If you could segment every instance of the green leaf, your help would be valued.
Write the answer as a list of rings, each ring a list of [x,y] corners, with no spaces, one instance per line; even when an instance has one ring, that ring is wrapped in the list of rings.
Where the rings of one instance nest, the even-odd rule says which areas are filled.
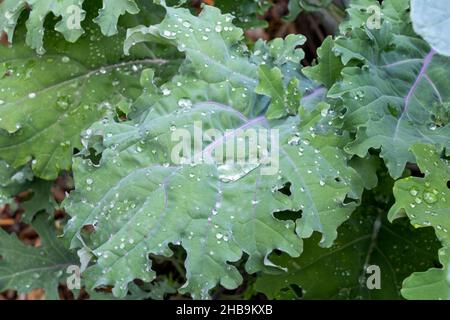
[[[296,19],[299,14],[303,11],[317,11],[323,8],[327,7],[331,4],[332,0],[290,0],[288,5],[289,13],[287,17],[285,18],[289,21],[292,21]]]
[[[258,50],[263,51],[267,51],[270,57],[264,56],[262,51],[258,54],[262,56],[263,61],[272,58],[274,65],[280,67],[284,65],[287,65],[286,71],[289,68],[294,69],[298,68],[298,64],[303,60],[305,56],[303,50],[298,48],[306,43],[306,39],[303,35],[291,34],[287,35],[285,39],[277,38],[273,40],[268,43],[260,40],[255,45],[255,50],[254,54],[256,55]],[[284,71],[283,73],[289,73]]]
[[[439,251],[440,262],[444,266],[441,268],[434,268],[424,272],[418,272],[414,273],[403,282],[403,287],[401,291],[402,295],[407,299],[414,300],[450,300],[450,282],[449,278],[450,262],[450,247],[448,246]]]
[[[56,204],[51,194],[50,195],[51,182],[45,181],[34,177],[29,166],[24,167],[18,170],[15,170],[4,161],[0,161],[0,209],[5,205],[9,205],[13,211],[19,207],[25,211],[22,214],[22,220],[27,223],[30,223],[36,213],[43,211],[50,213],[54,211]],[[27,198],[22,200],[20,204],[16,203],[14,197],[22,192],[27,192],[28,194]]]
[[[0,130],[0,157],[17,169],[31,161],[33,170],[36,176],[45,179],[54,179],[60,171],[70,169],[73,150],[82,148],[80,134],[94,122],[100,119],[108,112],[114,112],[112,107],[116,102],[137,97],[140,92],[139,73],[145,66],[163,65],[164,61],[154,58],[148,48],[137,48],[132,56],[124,59],[121,47],[123,35],[107,38],[94,31],[90,31],[75,44],[64,42],[55,32],[47,33],[48,53],[40,57],[25,46],[20,36],[11,48],[0,47]],[[89,132],[85,130],[84,135],[89,137]]]
[[[334,46],[334,42],[331,36],[328,36],[324,41],[321,46],[318,50],[318,64],[312,67],[308,67],[303,69],[304,74],[310,78],[324,85],[328,89],[332,87],[340,77],[343,66],[340,58],[333,53],[332,49]]]
[[[414,34],[409,24],[405,24],[409,18],[408,12],[409,2],[405,0],[385,2],[382,11],[384,19],[380,30],[370,29],[365,26],[353,29],[350,33],[337,39],[335,50],[341,54],[344,62],[350,64],[342,70],[343,81],[335,84],[329,92],[328,97],[342,100],[346,113],[344,119],[344,128],[351,131],[356,130],[356,139],[347,146],[346,150],[361,157],[365,156],[370,148],[381,148],[381,154],[392,176],[396,178],[401,177],[407,162],[414,162],[414,157],[408,148],[414,143],[436,144],[441,149],[450,147],[450,127],[448,113],[448,104],[450,100],[447,74],[450,70],[450,61],[445,57],[438,55],[428,47],[427,43]],[[400,18],[404,19],[399,23]]]
[[[300,105],[301,93],[298,89],[298,80],[293,78],[285,89],[283,82],[283,75],[280,70],[276,67],[272,69],[262,64],[259,68],[259,83],[255,90],[256,93],[265,95],[271,98],[271,103],[266,114],[268,119],[278,119],[290,115],[296,114]]]
[[[97,264],[88,271],[97,280],[97,285],[114,285],[114,294],[124,296],[129,282],[136,278],[151,281],[153,277],[146,254],[170,255],[169,243],[181,244],[187,251],[186,267],[188,281],[182,292],[190,292],[194,298],[206,298],[209,290],[220,282],[225,288],[235,288],[242,280],[236,268],[226,262],[238,261],[244,252],[248,254],[247,271],[254,272],[264,267],[264,257],[276,248],[297,257],[301,251],[301,242],[294,231],[295,227],[292,222],[282,222],[273,217],[273,212],[288,210],[303,210],[303,216],[297,223],[297,235],[308,238],[314,230],[322,232],[321,246],[330,246],[337,235],[336,228],[347,219],[354,206],[343,204],[347,194],[351,194],[360,177],[346,165],[346,155],[337,147],[335,139],[315,136],[310,130],[314,123],[308,123],[307,128],[293,135],[292,128],[297,122],[293,119],[271,124],[262,116],[250,119],[233,108],[225,106],[232,88],[226,83],[208,85],[197,80],[193,82],[176,79],[172,86],[165,87],[171,93],[160,98],[141,119],[128,123],[115,123],[111,121],[93,128],[94,133],[104,136],[105,149],[99,168],[94,167],[84,160],[76,159],[74,168],[76,188],[64,206],[73,217],[67,225],[66,235],[76,247],[83,225],[93,225],[96,231],[90,235],[91,247],[98,259]],[[260,175],[261,166],[238,166],[214,164],[180,165],[171,163],[170,155],[176,143],[171,141],[172,130],[183,128],[192,132],[195,121],[202,121],[204,129],[215,128],[222,134],[231,129],[231,137],[244,128],[276,129],[280,131],[280,168],[273,175]],[[207,144],[201,149],[195,149],[194,153],[208,154],[213,147],[221,146],[221,137],[215,142]],[[289,182],[292,184],[290,198],[276,191]]]
[[[374,189],[378,185],[378,181],[377,172],[380,168],[380,164],[382,163],[378,157],[369,155],[364,158],[354,157],[348,162],[361,176],[364,182],[365,189],[370,190]]]
[[[271,122],[263,116],[267,108],[267,99],[253,93],[257,82],[256,65],[251,62],[259,55],[244,54],[241,31],[232,25],[228,15],[222,16],[217,9],[206,6],[199,17],[194,17],[184,9],[167,8],[167,15],[161,25],[129,32],[129,46],[137,43],[132,34],[140,33],[140,41],[145,41],[147,31],[151,39],[166,37],[169,44],[175,44],[186,53],[186,61],[180,71],[183,75],[162,86],[158,95],[152,85],[136,103],[131,121],[117,123],[112,119],[95,124],[91,129],[94,140],[102,137],[104,150],[98,166],[86,159],[75,159],[75,190],[65,202],[65,208],[73,217],[67,224],[65,236],[74,248],[81,245],[80,239],[89,247],[97,258],[97,262],[84,273],[85,277],[94,280],[94,287],[112,285],[114,295],[121,297],[126,295],[129,283],[135,279],[151,282],[154,276],[147,254],[170,256],[169,244],[180,244],[187,252],[186,266],[187,281],[180,291],[192,294],[192,298],[207,298],[209,290],[219,284],[229,289],[236,288],[242,281],[241,275],[231,263],[240,260],[244,252],[249,255],[245,268],[251,273],[264,269],[274,269],[265,259],[275,248],[296,257],[302,252],[301,238],[310,237],[314,231],[322,232],[321,246],[330,246],[337,235],[336,228],[348,218],[356,204],[352,201],[346,203],[347,197],[359,200],[364,184],[356,171],[347,165],[347,156],[341,149],[346,138],[334,134],[329,127],[330,118],[319,110],[303,115],[301,127],[296,117]],[[279,136],[279,148],[273,138],[256,155],[245,149],[246,157],[256,156],[257,162],[229,163],[210,157],[230,139],[235,139],[245,129],[274,130]],[[292,61],[291,56],[299,53],[294,46],[299,36],[273,47],[273,54],[265,58],[270,67],[276,63],[282,72]],[[193,135],[192,144],[181,153],[182,161],[173,161],[173,152],[180,155],[180,143],[172,136],[180,128]],[[302,211],[302,216],[297,222],[276,219],[273,213],[286,210]],[[218,130],[210,138],[193,134],[202,128]],[[268,164],[263,150],[278,157]],[[89,235],[82,231],[84,226],[92,226],[95,231]],[[290,196],[277,191],[290,184]]]
[[[37,288],[42,288],[45,290],[46,298],[52,300],[58,299],[58,285],[65,280],[67,267],[78,264],[76,255],[69,252],[58,238],[55,232],[53,222],[47,221],[47,215],[43,214],[38,216],[33,223],[34,228],[40,236],[41,242],[41,247],[33,247],[24,244],[14,235],[10,235],[0,228],[0,255],[2,259],[0,261],[0,292],[10,289],[16,290],[21,294],[25,293]]]
[[[256,66],[250,62],[243,52],[244,48],[242,44],[234,46],[243,39],[243,30],[232,25],[232,16],[228,14],[222,15],[219,9],[209,6],[205,6],[198,17],[192,15],[188,9],[166,7],[167,14],[164,20],[159,25],[147,27],[141,26],[128,30],[125,46],[125,52],[128,52],[130,48],[140,42],[147,41],[157,41],[169,44],[176,44],[179,50],[185,53],[196,73],[199,78],[212,83],[224,81],[228,79],[233,85],[253,88],[257,85],[256,74]]]
[[[118,28],[117,28],[119,17],[127,13],[131,14],[135,14],[139,13],[139,8],[134,0],[115,0],[114,2],[110,1],[103,1],[103,8],[99,10],[99,15],[94,21],[100,26],[101,30],[104,35],[110,36],[114,35],[118,33]]]
[[[439,53],[446,56],[450,56],[450,45],[448,40],[447,33],[450,29],[450,1],[448,0],[435,1],[427,0],[411,0],[411,17],[415,31],[420,35]]]
[[[375,12],[374,9],[376,8],[380,8],[380,3],[376,0],[350,0],[347,7],[346,11],[348,19],[340,24],[339,29],[342,34],[356,30],[367,25],[368,22]],[[349,61],[344,57],[343,57],[344,65]],[[365,50],[362,46],[359,50]],[[392,0],[398,2],[400,0]]]
[[[296,115],[303,96],[302,91],[307,92],[308,85],[311,81],[303,77],[300,72],[300,62],[304,57],[304,51],[297,48],[304,44],[306,39],[301,35],[288,35],[284,40],[277,38],[268,43],[259,40],[255,45],[254,53],[251,59],[255,64],[259,65],[258,72],[258,85],[255,90],[256,93],[267,96],[271,98],[271,103],[266,114],[269,119],[274,119],[281,118],[287,115]]]
[[[271,98],[271,103],[267,112],[266,116],[270,119],[275,119],[284,117],[287,113],[285,107],[285,92],[283,84],[282,74],[279,68],[275,68],[271,69],[265,65],[261,65],[258,70],[259,78],[259,85],[255,88],[255,92],[259,94],[265,95]]]
[[[225,13],[230,13],[237,17],[234,22],[236,25],[245,29],[258,28],[266,28],[268,25],[267,21],[263,20],[259,16],[264,14],[273,4],[268,0],[214,0],[214,6],[215,6]]]
[[[396,182],[394,192],[396,202],[389,212],[389,219],[393,220],[401,216],[407,215],[413,225],[417,228],[432,226],[438,238],[444,246],[440,251],[440,258],[443,268],[439,269],[435,268],[421,273],[415,273],[405,280],[403,284],[402,295],[408,299],[449,299],[448,269],[449,265],[448,255],[449,251],[450,239],[448,232],[450,228],[450,220],[448,214],[450,210],[449,200],[450,196],[449,182],[450,176],[450,165],[449,161],[441,157],[434,147],[429,145],[415,144],[411,149],[416,157],[418,166],[425,176],[423,178],[417,177],[407,177]]]
[[[261,275],[256,281],[254,290],[264,293],[270,299],[401,299],[400,290],[402,281],[414,271],[422,271],[433,265],[437,257],[438,244],[431,229],[415,230],[405,219],[390,225],[386,218],[386,211],[382,210],[383,205],[366,200],[362,204],[349,220],[338,229],[339,236],[331,248],[321,248],[316,245],[317,234],[304,242],[304,253],[298,258],[291,258],[285,255],[270,257],[273,262],[285,268],[285,272],[270,275],[266,274]],[[370,290],[367,285],[368,278],[372,273],[367,273],[367,267],[372,265],[378,266],[380,273],[380,289]],[[300,293],[295,286],[301,288]]]
[[[67,41],[74,42],[78,40],[85,32],[80,23],[85,19],[86,13],[82,7],[85,0],[61,0],[57,1],[49,0],[4,0],[0,5],[0,33],[5,32],[12,43],[14,33],[19,18],[24,10],[29,10],[30,12],[26,25],[28,30],[26,38],[26,42],[31,48],[36,49],[39,54],[46,53],[43,46],[45,30],[45,20],[51,13],[56,17],[61,18],[54,29],[62,34]],[[94,20],[101,28],[104,35],[110,36],[118,33],[117,25],[119,17],[125,13],[136,14],[140,11],[134,0],[115,0],[113,5],[111,1],[103,1],[103,8],[99,10],[99,16]]]
[[[243,31],[232,24],[232,16],[228,14],[222,15],[218,9],[210,6],[204,6],[203,10],[198,17],[194,16],[186,9],[166,7],[167,17],[158,25],[149,27],[139,26],[128,30],[125,46],[125,52],[128,52],[131,47],[141,42],[155,42],[176,45],[180,51],[185,52],[190,69],[197,77],[210,83],[228,81],[235,87],[245,87],[246,91],[253,92],[258,84],[258,65],[265,64],[259,72],[260,76],[264,75],[264,68],[275,67],[280,68],[279,73],[273,68],[272,72],[278,73],[278,79],[283,78],[283,84],[279,83],[267,93],[261,86],[271,85],[267,78],[261,82],[258,92],[273,97],[280,95],[286,85],[288,93],[283,93],[283,101],[273,101],[269,111],[269,118],[276,118],[285,115],[285,108],[291,114],[296,113],[301,97],[300,90],[306,91],[306,86],[302,89],[297,79],[291,80],[296,76],[300,77],[300,62],[304,57],[304,52],[297,48],[305,42],[305,37],[300,35],[290,35],[284,39],[275,39],[268,44],[259,40],[255,45],[255,50],[251,56],[243,43]],[[249,95],[245,91],[242,95]],[[308,84],[312,81],[304,81]]]
[[[14,205],[14,201],[13,201],[12,197],[17,194],[20,190],[17,186],[18,183],[19,185],[28,179],[23,173],[18,176],[15,176],[16,172],[12,169],[10,165],[3,161],[0,161],[0,211],[6,205]]]
[[[158,300],[162,300],[169,294],[176,294],[177,290],[166,278],[153,284],[146,285],[145,288],[140,288],[134,284],[131,285],[130,288],[131,295],[126,298],[132,300],[140,300],[147,299]]]
[[[445,246],[450,244],[450,237],[448,231],[450,228],[450,218],[448,214],[450,211],[450,190],[448,185],[450,178],[450,166],[449,161],[445,159],[441,159],[435,148],[429,145],[416,144],[411,149],[417,159],[417,163],[420,169],[425,175],[423,178],[417,177],[407,177],[396,182],[394,189],[394,193],[396,202],[389,212],[389,219],[393,220],[406,214],[414,226],[421,227],[432,226],[435,230],[437,236]]]

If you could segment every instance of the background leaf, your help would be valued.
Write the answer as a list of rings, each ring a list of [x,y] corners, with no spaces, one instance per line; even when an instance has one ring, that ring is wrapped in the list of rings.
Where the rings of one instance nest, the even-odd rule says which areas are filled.
[[[0,84],[2,88],[0,92],[0,111],[0,157],[17,169],[31,161],[33,170],[37,177],[50,180],[55,178],[61,170],[69,170],[74,149],[82,149],[81,132],[108,113],[115,113],[114,104],[137,97],[140,92],[139,71],[146,66],[157,66],[166,62],[156,58],[147,47],[136,48],[134,55],[124,59],[121,47],[124,35],[107,38],[94,31],[85,34],[75,45],[65,42],[53,32],[48,34],[49,52],[43,56],[38,56],[24,45],[19,38],[11,48],[0,47]],[[90,136],[87,130],[83,135]]]
[[[434,49],[439,53],[446,56],[450,56],[450,45],[446,36],[447,32],[450,31],[450,0],[435,1],[425,0],[411,0],[411,15],[415,32],[422,36],[430,45]]]
[[[385,208],[387,204],[374,200],[379,198],[379,189],[365,195],[362,205],[338,230],[339,235],[332,247],[328,248],[319,248],[316,243],[316,235],[304,242],[304,253],[298,258],[291,258],[286,255],[272,256],[271,260],[285,268],[286,271],[271,275],[263,274],[256,281],[254,289],[265,294],[270,299],[401,299],[400,290],[403,280],[414,271],[425,270],[436,262],[439,244],[430,228],[420,230],[416,230],[404,219],[393,224],[388,222]],[[371,273],[367,273],[366,268],[371,265],[375,265],[380,268],[381,288],[372,290],[368,289],[366,282]],[[387,191],[390,184],[388,180],[383,186]]]
[[[407,215],[413,225],[417,228],[430,226],[434,228],[437,237],[444,247],[440,250],[439,255],[443,267],[440,269],[434,268],[422,273],[414,273],[404,281],[402,293],[406,299],[449,299],[448,269],[449,265],[448,254],[450,240],[448,232],[450,228],[450,222],[448,214],[450,210],[448,199],[450,199],[450,165],[448,160],[440,156],[433,146],[417,144],[411,148],[416,157],[418,166],[425,176],[421,177],[407,177],[396,182],[394,192],[396,202],[389,212],[389,217],[392,221],[400,216]]]
[[[450,67],[449,59],[439,55],[428,47],[427,43],[415,36],[409,23],[403,23],[408,20],[409,1],[403,0],[383,2],[384,19],[380,30],[370,29],[365,26],[357,28],[336,40],[335,51],[340,53],[344,63],[349,64],[342,71],[343,81],[335,84],[330,90],[328,97],[341,100],[344,106],[342,112],[345,112],[344,127],[350,131],[356,131],[356,139],[347,146],[346,150],[363,158],[371,148],[381,149],[381,155],[393,178],[400,178],[407,162],[414,162],[414,157],[408,148],[413,144],[419,142],[437,145],[441,150],[449,147],[450,127],[448,113],[448,103],[449,99],[446,72]],[[399,23],[399,16],[404,20]]]
[[[84,34],[85,30],[81,26],[81,22],[85,19],[86,11],[82,9],[84,0],[61,0],[57,1],[47,0],[4,0],[0,5],[0,33],[4,32],[8,35],[9,42],[12,42],[15,29],[19,18],[24,10],[29,10],[30,12],[26,25],[28,30],[26,38],[26,43],[40,54],[46,53],[43,45],[45,30],[45,22],[50,13],[57,17],[61,17],[61,20],[55,25],[54,29],[62,34],[67,41],[75,42]],[[119,17],[125,13],[136,14],[140,11],[134,0],[115,0],[113,6],[111,1],[103,1],[103,8],[99,10],[99,15],[94,21],[99,24],[104,35],[110,36],[118,33],[117,25]]]
[[[60,282],[63,282],[67,275],[65,270],[71,265],[77,265],[78,263],[76,255],[72,254],[64,247],[62,242],[56,235],[53,222],[48,221],[47,215],[41,213],[32,224],[34,228],[41,238],[41,247],[33,247],[24,244],[14,235],[10,235],[0,228],[0,255],[2,259],[0,261],[0,292],[9,289],[18,290],[19,293],[26,293],[36,288],[44,288],[46,294],[46,298],[52,300],[59,299],[57,288]]]
[[[439,251],[440,262],[444,266],[441,268],[434,268],[424,272],[416,272],[409,277],[403,282],[402,295],[406,298],[412,300],[449,300],[450,285],[448,277],[450,261],[449,258],[449,252],[450,248],[447,246]]]

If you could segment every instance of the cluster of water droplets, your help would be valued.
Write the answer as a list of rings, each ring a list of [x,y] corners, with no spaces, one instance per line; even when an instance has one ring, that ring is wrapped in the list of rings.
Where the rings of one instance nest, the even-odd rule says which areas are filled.
[[[417,222],[418,216],[417,218],[417,213],[423,211],[425,214],[425,216],[420,216],[420,220],[419,224],[421,224],[424,226],[430,226],[434,224],[433,220],[434,221],[441,221],[438,207],[441,206],[439,203],[445,204],[447,201],[447,195],[445,191],[440,191],[432,186],[429,182],[425,182],[425,188],[418,186],[414,186],[410,188],[408,192],[412,200],[409,204],[410,208],[416,210],[409,214],[410,218]],[[447,228],[437,223],[436,229],[445,233],[449,232]]]

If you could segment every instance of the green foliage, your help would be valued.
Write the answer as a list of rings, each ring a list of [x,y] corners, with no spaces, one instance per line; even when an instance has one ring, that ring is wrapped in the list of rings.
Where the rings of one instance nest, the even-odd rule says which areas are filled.
[[[437,2],[426,0],[428,1],[412,0],[411,5],[412,19],[415,31],[420,35],[439,53],[446,56],[450,56],[450,46],[446,37],[446,32],[442,31],[450,29],[450,0],[445,0]],[[436,21],[436,23],[429,24],[429,20]]]
[[[450,286],[448,277],[450,265],[449,250],[448,245],[439,252],[440,261],[443,266],[442,268],[434,268],[424,272],[417,272],[413,274],[403,282],[403,287],[401,291],[402,294],[405,298],[413,300],[449,300],[449,294]]]
[[[439,114],[449,112],[446,103],[449,99],[447,73],[450,69],[449,59],[438,55],[429,48],[428,44],[413,33],[408,15],[409,2],[402,0],[384,2],[381,11],[384,16],[380,29],[370,29],[365,25],[353,29],[351,33],[343,35],[337,39],[334,50],[342,56],[343,63],[348,65],[341,71],[343,80],[335,84],[330,90],[329,97],[342,100],[346,110],[344,121],[344,127],[349,130],[356,130],[356,139],[345,148],[349,152],[363,157],[370,148],[381,148],[381,154],[393,178],[400,178],[407,162],[414,162],[414,157],[408,147],[417,142],[435,144],[441,149],[450,147],[450,126],[448,119],[440,120]]]
[[[233,14],[236,18],[235,22],[238,27],[248,28],[267,27],[267,21],[258,18],[258,16],[263,14],[269,9],[272,4],[270,0],[215,0],[215,6],[225,13],[229,13]]]
[[[293,20],[303,11],[316,11],[323,8],[330,6],[333,0],[290,0],[288,8],[289,8],[289,15],[285,18],[288,20]]]
[[[4,231],[0,229],[0,256],[3,258],[0,261],[0,291],[7,289],[12,289],[16,290],[20,293],[26,293],[32,289],[43,288],[45,291],[47,299],[58,299],[59,295],[57,290],[59,283],[64,281],[67,275],[66,271],[69,266],[78,264],[77,257],[66,248],[60,238],[57,237],[55,230],[54,223],[48,220],[45,213],[36,217],[32,225],[41,238],[41,247],[34,247],[24,244],[14,235],[9,235]]]
[[[255,90],[256,93],[267,96],[271,98],[271,103],[266,115],[268,119],[276,119],[281,118],[287,115],[291,115],[296,113],[300,105],[301,94],[298,88],[298,79],[295,78],[290,81],[286,89],[283,84],[283,76],[280,70],[276,67],[270,69],[265,65],[263,65],[258,68],[259,80],[260,80],[258,86]]]
[[[450,238],[448,232],[450,228],[450,221],[449,217],[450,207],[449,201],[450,197],[450,165],[449,161],[436,152],[435,148],[429,145],[423,145],[417,144],[412,147],[412,151],[416,157],[418,166],[425,175],[423,178],[409,177],[397,181],[394,190],[396,202],[389,212],[389,216],[391,220],[406,214],[415,228],[432,226],[434,229],[437,237],[444,246],[438,254],[443,268],[439,269],[434,268],[422,273],[415,273],[405,280],[402,293],[408,299],[448,299],[449,286],[448,277],[449,260],[448,253],[450,246]]]
[[[265,293],[269,298],[277,299],[401,299],[400,291],[402,280],[415,271],[425,270],[433,265],[437,259],[437,251],[439,244],[430,228],[420,230],[416,230],[404,219],[391,224],[386,217],[386,209],[391,201],[390,197],[379,198],[382,188],[390,187],[392,183],[389,179],[381,182],[379,190],[375,190],[367,194],[361,206],[355,211],[350,219],[338,229],[338,237],[331,248],[320,248],[315,245],[316,235],[304,242],[304,252],[299,258],[291,259],[284,255],[271,257],[273,261],[284,267],[285,271],[277,274],[269,275],[264,275],[257,279],[254,290]],[[368,277],[367,268],[372,265],[379,266],[381,271],[380,290],[369,290],[367,286]],[[296,292],[294,284],[301,288],[301,292]]]
[[[12,42],[14,31],[16,27],[18,19],[24,10],[29,9],[30,13],[26,24],[28,32],[27,31],[26,42],[31,48],[36,49],[41,54],[45,52],[43,45],[45,29],[45,20],[50,13],[57,17],[61,17],[61,20],[55,25],[54,29],[62,34],[67,41],[74,42],[78,40],[85,32],[81,26],[81,22],[85,19],[86,13],[82,8],[84,0],[63,0],[59,1],[45,0],[3,0],[0,9],[0,15],[2,18],[0,21],[0,32],[6,32],[10,41]],[[103,8],[99,10],[99,14],[95,21],[101,28],[103,34],[110,36],[118,33],[117,25],[119,17],[126,13],[135,14],[140,11],[134,0],[115,0],[114,4],[110,1],[103,1]]]
[[[82,275],[82,284],[91,299],[163,299],[173,295],[187,295],[195,299],[226,298],[225,290],[245,289],[241,299],[262,293],[272,299],[448,299],[450,184],[450,107],[448,42],[429,20],[433,5],[422,10],[422,2],[405,0],[349,0],[347,20],[340,25],[338,35],[325,37],[312,66],[303,69],[305,36],[291,34],[282,39],[252,42],[244,36],[249,28],[267,26],[261,16],[274,3],[267,1],[215,1],[215,6],[192,7],[187,1],[46,1],[5,1],[0,2],[0,29],[2,45],[0,49],[0,220],[13,217],[37,230],[39,247],[23,244],[12,231],[21,231],[17,227],[0,229],[0,291],[13,290],[23,293],[42,287],[48,299],[58,299],[58,285],[67,283],[67,266],[79,265]],[[290,21],[304,9],[337,14],[335,1],[290,1]],[[371,265],[380,268],[381,290],[367,287]],[[68,28],[76,8],[82,6],[80,28]],[[237,140],[237,159],[229,163],[227,142]],[[269,134],[266,141],[251,141],[252,130]],[[66,194],[64,202],[53,196],[57,187]],[[63,177],[75,182],[63,187],[58,185]]]
[[[450,163],[445,159],[440,159],[440,156],[432,146],[426,145],[413,145],[412,150],[416,157],[418,166],[425,175],[425,178],[413,177],[409,177],[399,180],[394,187],[394,194],[396,198],[396,202],[389,212],[390,219],[392,220],[405,213],[414,225],[426,227],[431,225],[435,230],[437,236],[445,246],[450,244],[450,238],[448,231],[450,228],[450,220],[448,214],[450,211],[450,190],[448,186],[448,182],[450,177]]]
[[[52,213],[56,206],[57,206],[50,194],[51,182],[34,177],[30,167],[26,166],[18,170],[14,170],[10,165],[3,161],[0,161],[0,210],[8,205],[11,210],[23,209],[22,217],[24,221],[29,222],[32,220],[35,214],[41,211]],[[21,202],[19,206],[14,197],[22,192],[28,193],[28,197]]]
[[[322,45],[318,50],[319,63],[312,67],[308,67],[303,70],[304,74],[322,84],[329,89],[340,79],[343,66],[339,57],[336,56],[332,50],[334,42],[331,36],[325,39]]]
[[[302,251],[301,238],[310,236],[314,230],[322,233],[321,245],[330,246],[336,236],[336,228],[347,219],[354,205],[343,203],[347,195],[357,200],[364,186],[357,172],[347,165],[347,157],[339,148],[342,139],[326,133],[320,111],[310,115],[299,124],[298,118],[290,117],[273,123],[262,114],[254,114],[258,109],[264,113],[267,100],[254,94],[258,76],[256,66],[244,51],[241,30],[227,23],[227,16],[222,16],[217,9],[207,6],[199,17],[194,17],[185,9],[167,8],[167,17],[160,25],[145,29],[154,37],[163,36],[186,52],[186,74],[166,83],[160,94],[151,94],[147,101],[147,111],[128,122],[103,121],[93,127],[93,135],[102,136],[104,151],[98,168],[87,160],[76,159],[74,169],[76,188],[66,203],[66,209],[75,214],[66,227],[66,236],[74,247],[78,246],[83,226],[92,225],[98,230],[84,240],[98,259],[96,265],[86,271],[88,276],[97,278],[96,285],[114,285],[113,293],[124,297],[129,282],[136,278],[149,282],[153,279],[147,254],[171,255],[168,245],[172,243],[180,244],[187,252],[187,280],[181,292],[189,292],[195,298],[207,298],[209,290],[219,283],[229,289],[234,289],[243,281],[236,268],[227,263],[238,261],[244,252],[249,256],[245,269],[251,273],[268,268],[265,258],[275,248],[297,257]],[[214,128],[227,137],[239,135],[239,130],[254,128],[276,129],[279,133],[280,164],[273,173],[264,175],[264,170],[270,170],[268,166],[252,164],[244,165],[215,162],[198,164],[194,166],[176,164],[171,161],[171,151],[177,146],[170,136],[178,128],[194,131],[195,123],[202,121],[203,129]],[[224,145],[220,137],[202,147],[202,140],[194,136],[194,156],[210,157],[216,149]],[[304,216],[296,223],[277,220],[271,213],[286,210],[304,210]],[[177,31],[176,22],[205,32],[186,37]],[[281,68],[292,60],[288,51],[283,51],[282,57],[276,49],[273,58]],[[291,196],[287,196],[278,191],[287,183],[291,183]],[[321,136],[314,134],[316,130],[325,131]],[[259,80],[259,88],[264,86],[264,78]],[[281,77],[273,79],[281,84]],[[271,144],[267,150],[273,151]],[[133,31],[129,36],[136,37]]]
[[[2,158],[17,169],[32,161],[32,169],[36,176],[45,179],[55,179],[61,170],[70,170],[73,150],[82,148],[80,133],[108,113],[114,112],[115,106],[120,102],[128,102],[140,95],[139,71],[146,67],[164,64],[164,60],[148,57],[148,50],[136,50],[135,55],[125,58],[122,52],[121,45],[124,35],[108,38],[101,35],[95,30],[86,34],[76,44],[68,44],[54,32],[49,32],[47,40],[49,47],[47,54],[39,56],[25,46],[21,38],[16,36],[15,45],[10,48],[0,47],[0,84],[2,88],[0,95],[1,106],[0,129],[0,151]],[[89,132],[85,130],[85,135],[89,137]],[[47,140],[46,144],[38,143]]]

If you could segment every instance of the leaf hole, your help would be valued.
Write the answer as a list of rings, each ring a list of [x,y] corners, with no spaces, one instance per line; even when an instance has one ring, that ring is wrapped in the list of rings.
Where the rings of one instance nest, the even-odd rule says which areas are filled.
[[[287,182],[282,188],[278,190],[280,192],[288,196],[290,196],[292,194],[291,189],[291,185],[293,185],[289,182]]]
[[[90,234],[94,232],[95,231],[95,227],[92,224],[88,225],[83,226],[82,230],[84,232],[82,233],[89,234]]]
[[[157,276],[162,276],[169,274],[173,277],[173,279],[180,283],[184,283],[186,280],[186,271],[184,263],[186,259],[187,255],[186,251],[181,245],[169,244],[169,249],[173,252],[172,256],[168,257],[160,255],[150,254],[149,258],[151,261],[151,269],[155,272]]]
[[[421,172],[421,171],[417,164],[411,163],[407,163],[406,168],[410,171],[412,176],[417,177],[424,178],[425,176],[425,174]]]
[[[358,203],[358,200],[356,199],[354,199],[350,197],[347,195],[343,202],[344,206],[345,205],[352,203]]]
[[[296,284],[291,284],[290,286],[292,290],[298,298],[304,297],[303,296],[303,290]]]
[[[294,221],[294,222],[302,217],[302,210],[298,210],[300,211],[286,211],[274,212],[274,217],[279,220],[286,221]]]

